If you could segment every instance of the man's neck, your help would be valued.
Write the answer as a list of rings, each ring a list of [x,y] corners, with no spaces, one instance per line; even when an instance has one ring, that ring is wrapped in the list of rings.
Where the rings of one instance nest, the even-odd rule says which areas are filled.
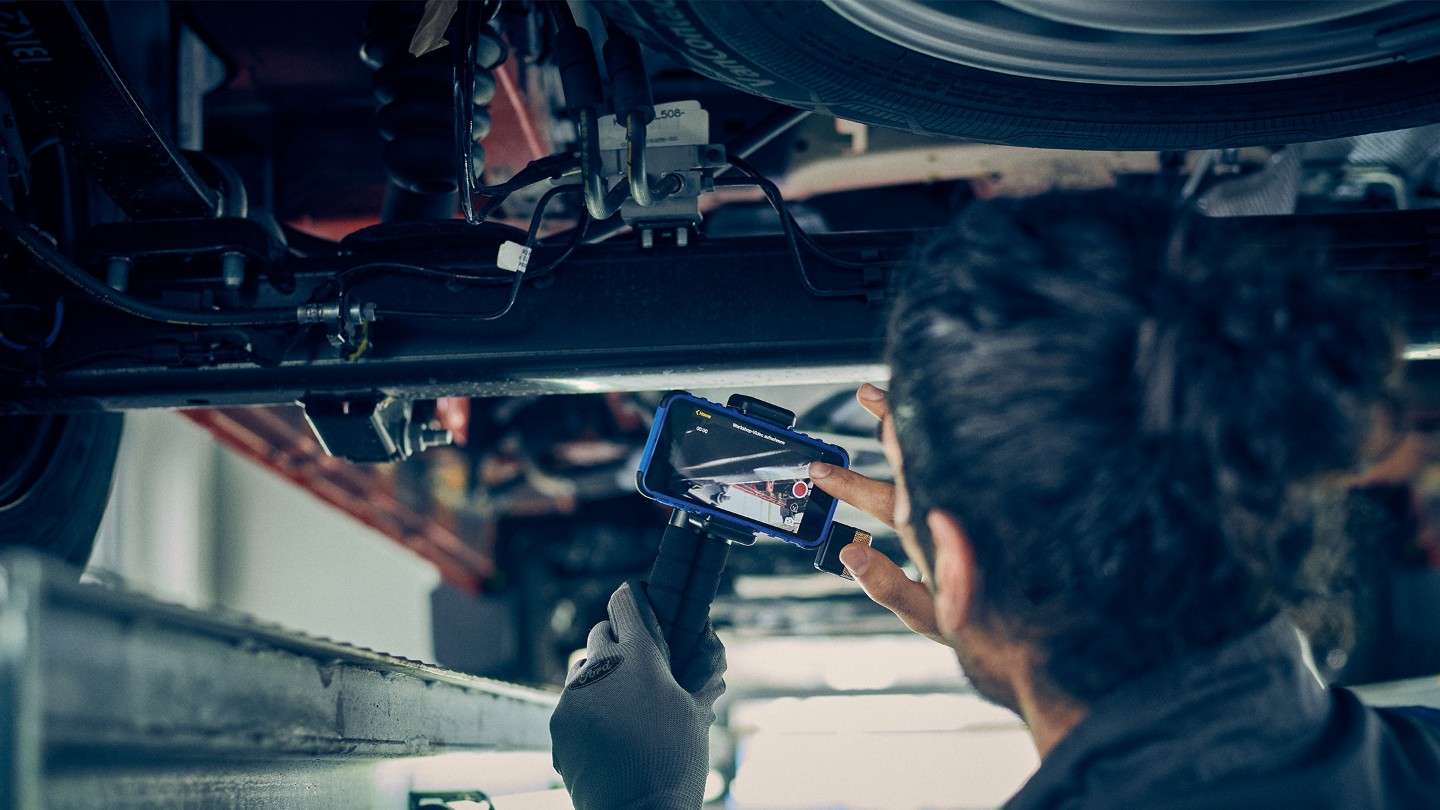
[[[1029,682],[1016,685],[1016,693],[1021,715],[1028,726],[1040,757],[1044,759],[1054,748],[1086,715],[1085,707],[1070,703],[1060,703],[1045,700],[1036,695]]]
[[[1028,645],[1007,641],[996,641],[994,637],[970,633],[955,647],[963,668],[981,694],[992,701],[1018,712],[1026,723],[1042,759],[1087,715],[1086,706],[1071,701],[1057,700],[1052,691],[1037,688],[1034,676],[1039,658],[1035,650]]]

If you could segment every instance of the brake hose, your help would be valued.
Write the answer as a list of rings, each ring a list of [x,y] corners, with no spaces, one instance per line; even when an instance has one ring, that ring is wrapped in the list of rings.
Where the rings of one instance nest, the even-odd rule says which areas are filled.
[[[0,203],[0,229],[14,238],[42,265],[57,273],[106,306],[126,314],[143,319],[179,325],[209,327],[292,325],[298,322],[296,308],[259,309],[246,312],[201,312],[150,303],[114,289],[76,265],[63,255],[43,236],[8,206]]]
[[[650,85],[638,42],[628,34],[607,24],[608,39],[602,49],[611,82],[616,120],[625,127],[627,148],[626,175],[630,195],[641,207],[652,207],[682,188],[683,182],[678,175],[666,173],[658,182],[652,183],[646,168],[647,127],[656,117]]]

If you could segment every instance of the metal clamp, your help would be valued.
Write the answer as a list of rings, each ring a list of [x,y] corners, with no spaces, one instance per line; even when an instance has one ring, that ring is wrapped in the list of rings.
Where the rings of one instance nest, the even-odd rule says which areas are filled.
[[[356,300],[347,302],[343,298],[332,302],[304,304],[297,307],[296,315],[297,321],[300,325],[323,324],[327,326],[327,340],[333,347],[341,349],[354,348],[360,345],[367,325],[377,319],[376,304]]]
[[[593,114],[581,118],[582,149],[587,201],[592,217],[604,220],[618,211],[626,224],[634,226],[643,233],[672,227],[677,229],[676,244],[683,247],[688,241],[688,232],[701,222],[698,199],[702,192],[714,190],[713,174],[727,164],[724,145],[709,143],[709,114],[695,101],[684,101],[656,106],[656,118],[646,126],[637,116],[623,122],[612,115],[594,118]]]

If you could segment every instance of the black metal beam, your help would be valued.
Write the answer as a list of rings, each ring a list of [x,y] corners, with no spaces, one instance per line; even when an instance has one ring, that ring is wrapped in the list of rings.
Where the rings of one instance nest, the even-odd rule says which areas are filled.
[[[354,363],[340,358],[315,326],[296,358],[269,368],[246,363],[177,368],[114,355],[116,347],[158,339],[190,339],[194,331],[175,330],[98,309],[83,312],[84,330],[59,342],[57,358],[102,354],[97,363],[45,375],[42,384],[7,398],[20,409],[176,407],[291,403],[312,393],[377,393],[416,397],[473,396],[660,389],[684,386],[863,380],[874,376],[881,359],[885,303],[857,297],[820,299],[804,292],[782,238],[768,237],[641,249],[621,244],[583,247],[554,275],[522,286],[512,312],[497,321],[385,318],[370,325],[370,350]],[[504,284],[447,286],[444,281],[379,275],[355,287],[354,298],[389,308],[486,312],[503,304],[509,289]],[[822,241],[829,249],[855,256],[861,248],[880,258],[903,256],[915,235],[906,233],[838,235]],[[332,259],[322,272],[315,262],[294,262],[297,291],[284,299],[272,290],[254,293],[253,306],[271,307],[301,301],[336,271]],[[811,262],[809,273],[816,284],[830,288],[854,285],[863,274]],[[408,255],[417,264],[441,264],[454,258],[417,245]],[[478,250],[469,260],[479,269],[488,265]],[[344,260],[352,265],[367,260],[357,256]]]
[[[25,97],[45,120],[51,130],[123,211],[134,219],[161,218],[203,218],[215,214],[215,198],[165,134],[156,126],[116,69],[72,0],[22,0],[0,4],[0,77],[7,92]]]
[[[367,352],[352,362],[326,344],[321,327],[259,327],[230,330],[232,345],[271,346],[272,362],[260,366],[233,350],[225,358],[177,348],[220,336],[220,330],[171,327],[110,312],[72,296],[57,342],[38,356],[1,351],[0,411],[284,404],[313,395],[385,394],[412,397],[509,395],[813,382],[856,382],[884,376],[880,367],[886,311],[884,297],[816,298],[804,289],[783,238],[705,239],[684,248],[668,244],[642,250],[631,242],[581,247],[558,271],[525,280],[513,310],[496,321],[388,316],[370,325]],[[198,229],[176,224],[188,240],[178,254],[167,249],[163,228],[145,230],[151,254],[137,255],[112,226],[97,230],[86,251],[91,272],[100,272],[108,252],[125,249],[135,256],[133,295],[197,307],[214,304],[229,312],[266,308],[278,312],[326,293],[338,273],[345,273],[351,302],[373,303],[381,311],[489,313],[505,302],[509,290],[503,279],[484,284],[381,273],[353,274],[359,264],[393,260],[466,274],[494,274],[495,245],[510,232],[478,229],[458,223],[429,223],[347,241],[348,255],[317,259],[280,259],[230,239],[223,250],[246,252],[251,261],[245,286],[228,292],[220,286],[218,250],[192,244]],[[1440,209],[1282,218],[1244,218],[1206,223],[1209,239],[1328,240],[1333,271],[1369,276],[1395,294],[1413,343],[1440,343]],[[852,288],[861,283],[883,293],[895,265],[924,234],[913,232],[827,234],[816,239],[830,253],[871,264],[870,270],[839,268],[806,253],[807,274],[820,288]],[[539,250],[533,265],[542,265],[560,249]]]

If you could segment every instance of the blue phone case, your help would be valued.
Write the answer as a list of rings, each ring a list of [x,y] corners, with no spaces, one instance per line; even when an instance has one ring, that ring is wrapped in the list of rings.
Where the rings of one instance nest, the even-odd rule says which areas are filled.
[[[691,513],[708,516],[717,521],[778,539],[805,549],[814,549],[823,543],[832,523],[838,501],[832,501],[817,539],[810,541],[759,522],[651,490],[644,482],[670,408],[679,401],[718,411],[733,419],[759,426],[766,430],[791,437],[800,442],[837,453],[843,461],[841,466],[849,468],[849,455],[844,449],[792,430],[785,430],[730,408],[684,392],[675,391],[667,394],[659,407],[642,455],[636,477],[637,487],[642,494],[665,505]]]

